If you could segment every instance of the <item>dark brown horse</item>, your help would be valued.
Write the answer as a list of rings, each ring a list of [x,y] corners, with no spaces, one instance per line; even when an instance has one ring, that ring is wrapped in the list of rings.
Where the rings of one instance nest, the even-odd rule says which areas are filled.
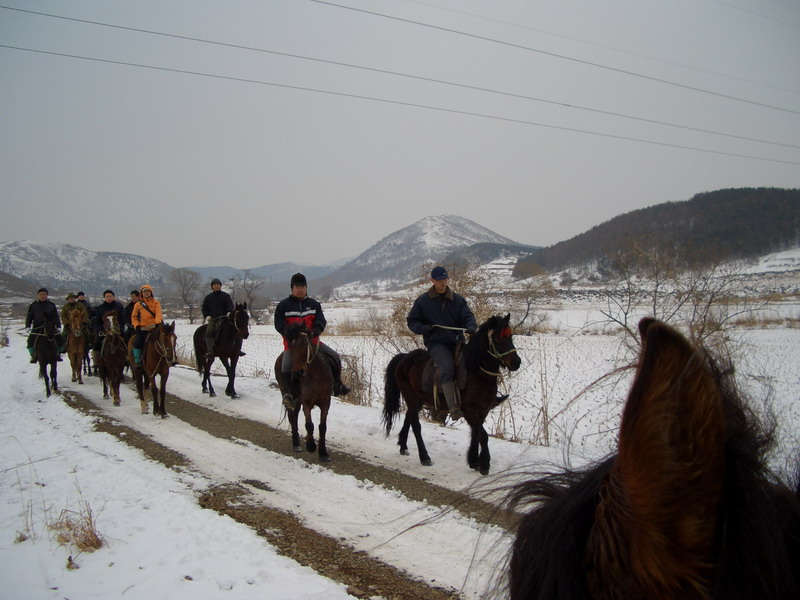
[[[100,352],[100,359],[97,366],[103,385],[103,395],[104,399],[109,399],[109,387],[113,396],[113,405],[120,406],[120,385],[122,381],[124,368],[127,360],[127,348],[120,330],[121,325],[118,321],[116,313],[110,312],[103,316],[103,331],[101,335],[103,339]]]
[[[333,377],[330,365],[316,345],[311,342],[312,333],[301,324],[293,324],[288,327],[285,333],[289,346],[286,351],[292,355],[292,382],[288,382],[286,389],[292,389],[292,393],[296,400],[294,409],[289,412],[292,434],[293,449],[298,452],[302,451],[298,428],[298,419],[301,408],[305,417],[306,441],[306,449],[310,452],[318,451],[320,461],[326,462],[330,460],[326,445],[327,417],[330,408]],[[320,409],[319,436],[319,444],[314,442],[314,425],[310,411],[316,406]],[[277,359],[275,365],[276,377],[281,378],[282,353]]]
[[[34,328],[32,334],[35,338],[33,343],[34,347],[34,351],[39,367],[39,378],[44,380],[47,398],[51,396],[51,391],[58,393],[57,372],[57,365],[59,354],[58,347],[58,343],[53,332],[45,333],[43,328]]]
[[[469,466],[485,475],[489,472],[491,459],[488,446],[488,435],[483,426],[486,416],[498,403],[498,380],[501,376],[501,367],[515,372],[520,366],[521,362],[514,346],[512,332],[509,325],[510,315],[504,317],[493,316],[481,325],[478,330],[463,347],[463,360],[466,373],[465,386],[460,386],[461,406],[465,419],[471,428],[471,439],[467,457]],[[447,414],[446,402],[441,394],[434,398],[432,377],[425,376],[427,366],[428,373],[432,375],[432,360],[427,350],[417,350],[397,355],[391,359],[386,371],[383,422],[387,437],[390,433],[395,417],[399,413],[401,394],[406,404],[406,416],[397,440],[401,454],[408,455],[407,444],[409,429],[413,430],[421,463],[426,466],[433,465],[422,438],[419,412],[423,405],[430,409],[433,416],[443,422]]]
[[[220,359],[227,373],[228,381],[225,394],[233,398],[239,398],[234,386],[236,368],[240,355],[243,340],[249,338],[249,316],[246,303],[237,303],[233,311],[226,316],[220,317],[214,347],[214,356]],[[209,393],[210,398],[216,396],[211,380],[210,370],[215,358],[206,359],[206,343],[205,334],[208,326],[204,324],[197,328],[193,336],[196,363],[196,367],[202,376],[202,393]]]
[[[152,330],[148,332],[143,346],[140,365],[135,364],[132,353],[135,336],[131,337],[128,343],[128,361],[132,365],[137,389],[141,404],[141,414],[147,414],[148,410],[145,390],[151,389],[153,397],[153,414],[164,418],[168,417],[165,406],[166,387],[170,367],[177,361],[176,346],[175,321],[169,325],[163,324],[156,324]],[[156,376],[160,376],[160,387],[156,387]]]
[[[66,349],[69,359],[72,371],[72,382],[77,382],[83,385],[82,376],[82,366],[83,360],[87,347],[87,340],[82,329],[82,318],[85,313],[83,310],[74,309],[67,312],[69,331],[66,342]]]
[[[731,369],[721,370],[705,351],[693,345],[675,330],[653,319],[643,319],[639,325],[642,344],[637,370],[622,417],[617,454],[583,471],[546,475],[520,485],[513,497],[512,508],[535,507],[520,523],[510,563],[510,596],[512,600],[669,599],[705,600],[800,599],[800,502],[794,485],[790,488],[769,472],[763,456],[772,443],[772,432],[765,433],[736,393]]]

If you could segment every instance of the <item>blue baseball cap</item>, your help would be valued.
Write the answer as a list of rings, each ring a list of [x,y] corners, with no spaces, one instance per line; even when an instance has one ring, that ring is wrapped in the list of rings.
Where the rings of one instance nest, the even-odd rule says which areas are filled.
[[[445,268],[441,266],[437,266],[432,269],[431,274],[431,279],[436,281],[450,278]]]

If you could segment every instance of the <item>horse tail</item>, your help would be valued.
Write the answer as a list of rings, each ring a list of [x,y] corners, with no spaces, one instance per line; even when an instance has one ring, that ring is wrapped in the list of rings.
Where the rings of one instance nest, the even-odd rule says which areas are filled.
[[[201,349],[200,344],[200,340],[203,337],[205,330],[200,334],[200,330],[205,326],[202,326],[196,330],[193,336],[193,342],[195,358],[195,367],[197,372],[203,377],[204,361],[204,354]]]
[[[393,357],[388,364],[386,371],[384,391],[384,402],[382,422],[387,437],[390,434],[395,417],[400,412],[400,390],[397,384],[396,377],[396,370],[398,365],[408,354],[402,353]]]

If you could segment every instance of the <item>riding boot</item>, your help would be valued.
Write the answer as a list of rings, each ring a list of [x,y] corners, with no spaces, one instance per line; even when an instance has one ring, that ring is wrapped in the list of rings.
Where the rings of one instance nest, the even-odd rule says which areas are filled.
[[[141,349],[133,348],[132,351],[134,362],[136,366],[141,366],[141,357],[142,351]]]
[[[31,358],[30,359],[30,363],[34,365],[37,361],[37,359],[35,353],[35,347],[28,347],[27,349],[29,352]]]
[[[214,358],[214,338],[205,338],[207,349],[205,359],[209,360]]]
[[[295,405],[295,400],[291,392],[291,387],[292,375],[291,371],[287,372],[282,371],[280,382],[282,382],[280,389],[282,393],[282,400],[284,407],[288,410],[293,410]]]
[[[455,386],[454,382],[444,382],[441,386],[447,403],[451,418],[454,421],[463,418],[463,413],[458,405],[456,394]]]

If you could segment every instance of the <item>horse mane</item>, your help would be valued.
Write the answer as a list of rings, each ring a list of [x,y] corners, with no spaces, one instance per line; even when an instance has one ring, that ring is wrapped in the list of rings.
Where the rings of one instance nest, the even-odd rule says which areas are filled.
[[[476,333],[471,336],[467,343],[463,345],[464,353],[464,358],[466,362],[466,366],[469,371],[478,370],[481,360],[489,350],[489,340],[490,330],[496,329],[499,317],[492,316],[481,324]]]
[[[795,598],[800,596],[800,499],[767,468],[766,455],[774,444],[774,426],[764,427],[735,386],[730,368],[724,368],[705,348],[694,348],[674,330],[650,319],[640,323],[643,341],[642,355],[623,415],[618,452],[583,470],[537,474],[514,489],[508,500],[513,509],[534,509],[521,520],[510,563],[509,585],[512,599],[667,598]]]

